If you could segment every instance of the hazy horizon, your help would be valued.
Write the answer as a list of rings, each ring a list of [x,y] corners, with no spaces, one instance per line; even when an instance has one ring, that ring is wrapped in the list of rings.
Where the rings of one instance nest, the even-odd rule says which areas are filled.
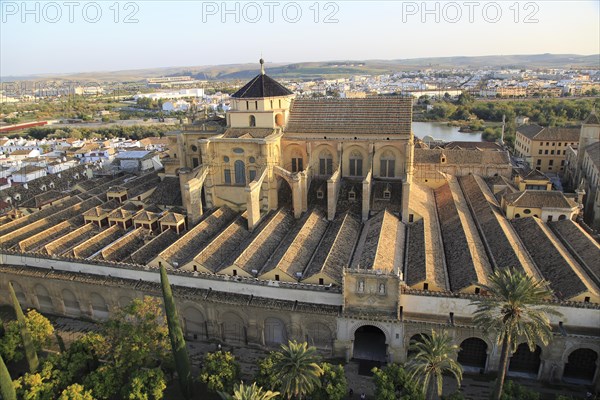
[[[0,75],[4,77],[49,74],[61,74],[255,63],[262,55],[268,63],[317,62],[343,60],[392,60],[422,58],[554,54],[596,55],[600,52],[599,1],[576,1],[501,2],[485,1],[471,2],[349,1],[327,2],[286,2],[234,2],[212,2],[180,1],[96,2],[81,1],[71,9],[61,2],[1,2],[0,49]]]

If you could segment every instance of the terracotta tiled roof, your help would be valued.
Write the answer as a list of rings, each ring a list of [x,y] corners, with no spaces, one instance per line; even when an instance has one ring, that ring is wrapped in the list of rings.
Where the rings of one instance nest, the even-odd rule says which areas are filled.
[[[322,134],[369,134],[392,135],[411,135],[412,107],[412,98],[399,97],[371,97],[360,99],[295,99],[292,104],[286,130],[287,134],[303,133]]]
[[[538,219],[534,218],[524,218],[512,220],[511,222],[544,278],[548,280],[552,289],[558,298],[567,300],[588,291],[586,286],[554,245],[552,241],[541,227],[542,223]]]
[[[445,156],[445,164],[455,165],[460,164],[466,165],[470,164],[487,165],[510,165],[510,158],[508,152],[504,151],[488,151],[474,150],[452,149],[414,149],[414,164],[442,164],[441,161],[442,156]]]
[[[568,250],[587,271],[588,275],[593,279],[596,285],[600,287],[600,245],[574,222],[568,219],[560,221],[555,221],[548,224],[556,235],[565,245]]]
[[[451,290],[457,292],[469,287],[478,281],[477,273],[469,247],[469,242],[456,207],[449,184],[445,184],[434,191],[442,236],[450,286]]]
[[[161,218],[160,218],[159,222],[172,223],[177,223],[185,220],[185,216],[184,215],[172,212],[169,212],[166,214]]]
[[[556,140],[564,141],[579,142],[580,128],[545,127],[534,125],[524,125],[517,128],[517,131],[532,140],[541,141],[545,140],[552,141],[558,141]]]

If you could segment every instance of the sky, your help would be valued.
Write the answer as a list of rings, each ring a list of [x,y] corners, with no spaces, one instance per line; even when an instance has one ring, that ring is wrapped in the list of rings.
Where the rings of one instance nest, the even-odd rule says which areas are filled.
[[[600,53],[600,0],[508,1],[285,1],[226,2],[218,1],[88,1],[84,0],[32,1],[27,2],[0,0],[0,76],[21,76],[33,74],[108,71],[176,66],[214,65],[256,62],[262,55],[267,62],[296,62],[342,60],[395,59],[430,57],[552,53],[589,55]]]

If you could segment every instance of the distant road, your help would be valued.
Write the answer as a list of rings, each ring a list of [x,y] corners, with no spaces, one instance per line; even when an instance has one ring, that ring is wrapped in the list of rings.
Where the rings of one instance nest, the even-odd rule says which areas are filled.
[[[76,123],[56,123],[51,125],[52,127],[61,128],[67,127],[70,128],[95,128],[117,126],[129,126],[140,125],[144,126],[161,125],[174,125],[178,123],[178,120],[173,118],[166,118],[164,122],[160,122],[156,119],[148,119],[146,122],[142,119],[118,120],[118,121],[104,123],[102,122],[94,122],[86,123],[88,122]]]

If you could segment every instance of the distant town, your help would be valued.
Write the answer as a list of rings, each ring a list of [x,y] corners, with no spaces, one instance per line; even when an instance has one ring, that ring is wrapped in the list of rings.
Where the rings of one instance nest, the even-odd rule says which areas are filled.
[[[7,330],[0,332],[0,388],[16,400],[41,390],[51,398],[70,399],[68,391],[86,393],[85,399],[151,398],[183,399],[244,398],[242,390],[273,398],[353,399],[360,399],[435,398],[433,384],[423,383],[419,368],[431,368],[425,352],[438,351],[448,373],[428,373],[437,390],[458,399],[483,397],[539,399],[538,391],[558,400],[600,391],[599,345],[600,277],[600,69],[424,68],[394,73],[312,79],[272,78],[261,57],[248,79],[201,79],[196,75],[160,76],[121,82],[23,81],[4,83],[0,108],[0,289]],[[313,382],[297,390],[281,382],[302,375],[284,368],[300,356]],[[536,326],[515,329],[508,318]],[[37,330],[36,342],[24,340],[35,326]],[[63,374],[77,364],[81,375]],[[536,330],[530,338],[517,329]],[[38,353],[45,364],[38,374]]]

